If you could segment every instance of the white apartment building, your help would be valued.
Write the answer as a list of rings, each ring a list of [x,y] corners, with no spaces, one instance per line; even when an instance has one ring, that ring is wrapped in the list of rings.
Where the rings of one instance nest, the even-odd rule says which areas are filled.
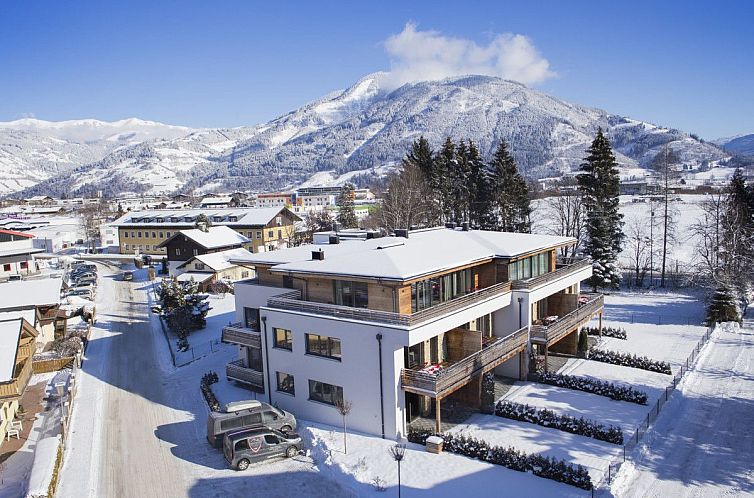
[[[397,236],[348,240],[328,239],[329,243],[296,247],[272,252],[246,255],[233,263],[256,269],[256,279],[236,282],[236,323],[223,329],[223,342],[239,345],[239,359],[227,364],[226,377],[246,384],[266,400],[305,419],[335,425],[343,422],[334,404],[338,398],[353,402],[348,424],[355,430],[390,438],[407,434],[408,424],[418,417],[432,418],[439,428],[444,410],[458,403],[479,407],[482,374],[489,372],[524,379],[528,371],[528,352],[533,349],[544,354],[555,350],[576,354],[578,329],[595,315],[602,313],[602,295],[581,295],[580,282],[592,274],[590,261],[559,261],[558,248],[575,244],[572,238],[438,227],[414,231],[400,230]]]

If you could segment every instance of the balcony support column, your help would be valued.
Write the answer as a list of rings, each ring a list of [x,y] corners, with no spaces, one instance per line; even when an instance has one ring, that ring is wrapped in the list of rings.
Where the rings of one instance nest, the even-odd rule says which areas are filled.
[[[544,369],[545,373],[548,373],[548,358],[549,360],[548,351],[549,349],[548,344],[544,344],[544,355],[545,359],[544,364]]]
[[[601,310],[599,313],[599,317],[598,334],[601,339],[602,336],[602,320],[603,314]]]
[[[525,353],[525,350],[518,354],[519,360],[519,380],[524,381],[526,376],[525,371],[526,351]]]
[[[436,396],[435,401],[435,407],[436,419],[435,432],[440,434],[441,430],[441,398]]]

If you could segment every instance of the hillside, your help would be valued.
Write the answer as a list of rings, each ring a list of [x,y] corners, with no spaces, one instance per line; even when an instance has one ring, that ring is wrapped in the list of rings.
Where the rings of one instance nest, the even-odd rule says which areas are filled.
[[[84,194],[98,189],[112,194],[125,190],[140,192],[168,192],[181,188],[270,190],[298,185],[317,173],[328,172],[327,178],[380,171],[398,164],[413,140],[424,134],[436,148],[447,136],[474,139],[485,157],[489,157],[501,139],[507,139],[522,170],[531,178],[559,176],[576,169],[598,127],[606,129],[614,144],[624,177],[642,176],[654,157],[666,144],[687,164],[695,165],[724,158],[726,154],[716,146],[674,129],[669,129],[563,101],[515,82],[492,77],[472,76],[405,85],[393,91],[384,91],[380,85],[383,74],[377,73],[365,77],[344,91],[336,92],[262,125],[231,129],[197,131],[184,137],[150,141],[119,149],[64,176],[53,176],[24,193],[44,192],[58,195],[62,192]]]

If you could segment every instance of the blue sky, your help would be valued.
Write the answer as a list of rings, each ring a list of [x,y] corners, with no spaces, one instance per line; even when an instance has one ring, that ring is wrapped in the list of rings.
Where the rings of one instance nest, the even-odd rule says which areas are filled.
[[[365,74],[402,63],[389,53],[385,40],[404,31],[409,21],[421,35],[431,30],[435,39],[460,41],[482,50],[508,34],[522,34],[555,76],[535,77],[528,85],[569,101],[693,132],[709,138],[754,131],[754,99],[751,94],[754,77],[754,2],[632,1],[621,2],[561,1],[352,2],[146,1],[65,2],[36,0],[0,2],[0,121],[29,116],[53,120],[91,117],[106,120],[135,117],[198,127],[250,125],[269,120],[333,90],[346,87]],[[408,40],[403,52],[422,48]]]

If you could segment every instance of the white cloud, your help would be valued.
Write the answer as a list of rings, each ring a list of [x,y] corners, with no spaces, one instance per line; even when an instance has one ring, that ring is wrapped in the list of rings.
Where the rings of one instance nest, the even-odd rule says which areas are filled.
[[[419,31],[414,23],[407,23],[401,33],[390,36],[384,44],[390,59],[391,69],[386,78],[385,85],[395,87],[410,82],[428,80],[436,80],[454,76],[474,74],[493,76],[514,80],[526,84],[534,84],[542,82],[557,75],[550,68],[549,62],[541,55],[528,37],[518,34],[506,33],[497,35],[486,45],[480,45],[471,40],[447,37],[436,31]]]

